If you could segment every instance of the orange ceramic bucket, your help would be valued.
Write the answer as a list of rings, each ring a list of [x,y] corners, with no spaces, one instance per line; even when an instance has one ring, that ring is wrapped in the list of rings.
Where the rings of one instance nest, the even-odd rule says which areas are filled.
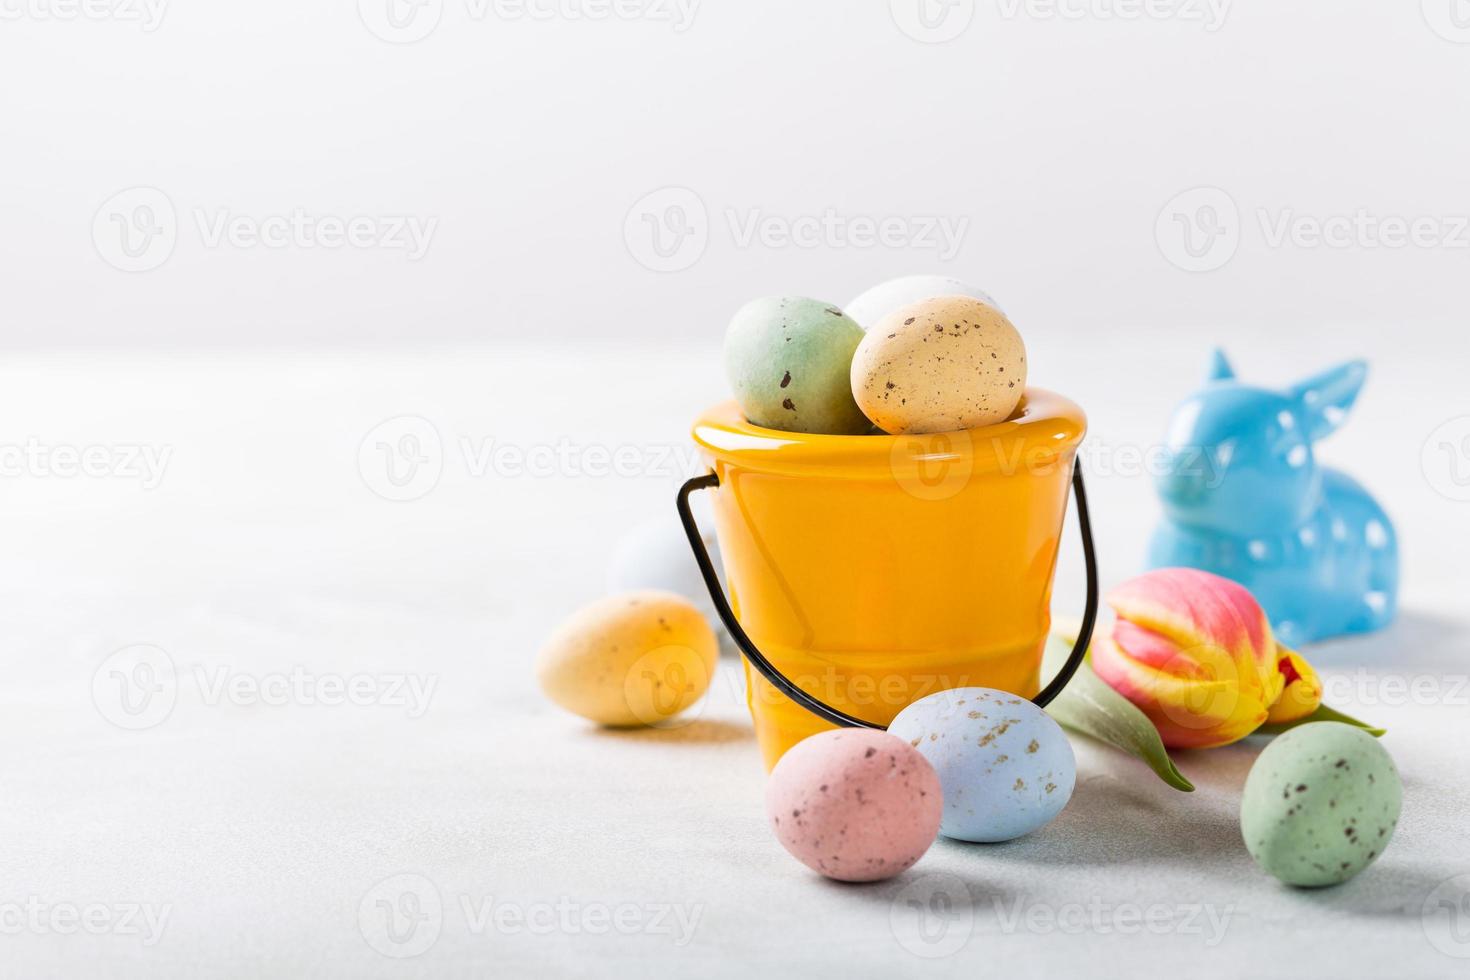
[[[838,723],[884,727],[908,704],[934,691],[963,686],[991,687],[1033,698],[1040,687],[1039,668],[1050,624],[1050,595],[1076,453],[1087,427],[1082,409],[1061,395],[1031,388],[1009,421],[962,432],[906,436],[834,436],[784,432],[750,425],[733,402],[717,406],[697,420],[692,435],[712,469],[711,475],[691,481],[680,493],[680,509],[717,606],[746,654],[747,698],[767,768],[796,742]],[[731,598],[726,606],[689,513],[687,496],[696,489],[713,489],[715,522]],[[1089,543],[1089,612],[1095,608],[1095,576]],[[1079,513],[1089,534],[1079,477]]]

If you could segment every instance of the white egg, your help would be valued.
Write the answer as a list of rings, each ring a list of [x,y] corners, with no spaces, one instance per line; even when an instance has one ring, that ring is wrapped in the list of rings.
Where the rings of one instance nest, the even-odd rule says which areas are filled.
[[[891,280],[873,287],[854,299],[844,308],[844,312],[866,330],[893,312],[918,302],[942,296],[963,296],[979,300],[1002,312],[1001,307],[984,291],[953,278],[935,275],[915,275]]]
[[[651,589],[674,593],[690,601],[704,616],[719,637],[722,650],[733,649],[732,645],[718,617],[682,526],[672,507],[667,518],[649,521],[634,527],[623,535],[614,551],[607,573],[608,592],[619,593]],[[723,570],[712,518],[705,504],[695,503],[694,508],[701,530],[701,537],[723,582]]]

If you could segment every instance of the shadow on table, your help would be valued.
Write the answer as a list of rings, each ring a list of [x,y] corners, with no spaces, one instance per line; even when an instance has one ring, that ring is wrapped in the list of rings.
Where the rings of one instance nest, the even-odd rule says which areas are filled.
[[[1455,871],[1395,863],[1392,844],[1384,857],[1354,878],[1340,885],[1320,889],[1299,888],[1270,881],[1272,885],[1326,911],[1380,919],[1399,919],[1422,920],[1441,910],[1434,908],[1426,909],[1426,902],[1438,887],[1456,876]],[[1457,901],[1454,910],[1458,916],[1463,893],[1462,889],[1453,893]]]
[[[753,740],[754,734],[750,725],[715,719],[697,719],[686,724],[675,723],[675,727],[626,729],[606,728],[587,728],[583,737],[630,742],[642,742],[657,745],[682,744],[723,744]]]
[[[1152,865],[1187,866],[1201,870],[1243,866],[1251,861],[1242,843],[1233,796],[1207,792],[1210,787],[1242,784],[1259,748],[1245,745],[1213,750],[1209,753],[1179,753],[1178,762],[1200,789],[1195,793],[1183,793],[1168,787],[1144,769],[1119,775],[1109,772],[1080,775],[1072,801],[1051,825],[1017,840],[995,844],[960,845],[978,849],[976,853],[1011,863],[1047,867],[1120,865],[1137,868]],[[1119,760],[1120,764],[1133,765],[1133,760]]]
[[[1304,648],[1306,657],[1316,665],[1327,668],[1360,667],[1374,669],[1410,666],[1422,669],[1464,670],[1470,659],[1465,656],[1462,625],[1451,619],[1421,610],[1402,610],[1395,622],[1385,630],[1371,634],[1337,638]]]

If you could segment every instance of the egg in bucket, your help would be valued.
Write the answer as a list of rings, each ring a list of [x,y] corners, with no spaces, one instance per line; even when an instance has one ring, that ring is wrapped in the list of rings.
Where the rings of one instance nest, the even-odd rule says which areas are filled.
[[[1003,422],[969,430],[905,435],[831,435],[784,431],[752,425],[734,401],[716,406],[697,419],[692,434],[712,472],[686,482],[677,496],[680,516],[719,615],[746,658],[747,698],[767,769],[798,741],[835,726],[885,728],[906,705],[936,691],[977,686],[1012,692],[1045,705],[1065,685],[1085,655],[1096,610],[1096,574],[1085,495],[1075,456],[1087,426],[1080,406],[1056,393],[1028,387],[1015,411]],[[1070,484],[1075,489],[1087,567],[1088,595],[1082,630],[1065,669],[1042,690],[1040,663],[1050,624],[1050,600]],[[693,518],[689,497],[700,489],[712,491],[715,526],[731,594],[727,601]]]

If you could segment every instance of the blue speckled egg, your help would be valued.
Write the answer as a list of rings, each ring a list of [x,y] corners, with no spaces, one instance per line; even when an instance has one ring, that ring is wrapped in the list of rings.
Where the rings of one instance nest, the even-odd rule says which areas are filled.
[[[1041,828],[1057,816],[1069,801],[1075,785],[1075,756],[1062,728],[1033,702],[1010,693],[982,688],[960,688],[932,694],[908,706],[896,717],[888,731],[908,741],[924,755],[940,777],[944,800],[941,834],[964,841],[993,842],[1011,840]]]

